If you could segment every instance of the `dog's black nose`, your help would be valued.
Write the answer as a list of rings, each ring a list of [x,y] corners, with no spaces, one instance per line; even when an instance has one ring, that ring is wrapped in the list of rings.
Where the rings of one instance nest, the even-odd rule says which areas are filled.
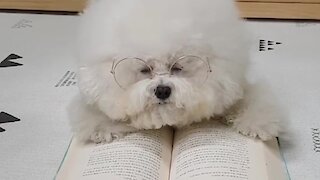
[[[157,87],[155,91],[155,94],[158,99],[164,100],[168,98],[170,96],[171,92],[171,88],[167,86],[161,86],[161,85]]]

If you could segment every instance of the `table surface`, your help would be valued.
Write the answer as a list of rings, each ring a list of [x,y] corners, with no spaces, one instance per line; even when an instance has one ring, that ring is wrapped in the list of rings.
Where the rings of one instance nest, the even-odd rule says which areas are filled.
[[[74,36],[79,20],[78,16],[14,14],[0,13],[0,105],[0,118],[5,117],[13,120],[20,119],[19,121],[9,123],[1,123],[0,127],[5,131],[0,133],[0,179],[11,180],[29,179],[34,180],[44,180],[53,178],[62,159],[71,137],[65,108],[70,100],[77,92],[76,82],[74,73],[75,69],[73,53]],[[320,179],[320,154],[313,151],[312,136],[312,128],[320,128],[319,110],[320,106],[320,54],[319,50],[320,34],[320,23],[295,22],[249,21],[248,26],[254,37],[251,52],[253,64],[249,76],[259,79],[264,78],[272,87],[280,104],[288,117],[287,130],[280,140],[282,152],[292,180],[299,180],[303,179],[312,180]]]

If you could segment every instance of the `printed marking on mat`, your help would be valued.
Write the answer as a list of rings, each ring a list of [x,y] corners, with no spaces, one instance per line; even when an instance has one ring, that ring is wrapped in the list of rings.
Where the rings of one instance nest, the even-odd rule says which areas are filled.
[[[21,20],[15,24],[10,28],[14,29],[29,28],[30,28],[34,27],[32,25],[32,21],[27,19],[23,19]]]
[[[61,79],[58,82],[54,87],[65,87],[74,86],[76,83],[76,73],[72,71],[69,71],[65,72]]]
[[[270,40],[266,40],[260,39],[259,42],[259,51],[271,51],[275,50],[275,49],[277,46],[282,44],[282,42],[274,41]]]
[[[14,54],[11,54],[7,57],[2,61],[1,60],[0,67],[1,68],[5,68],[9,67],[22,66],[23,64],[15,62],[14,62],[11,60],[21,59],[22,57],[18,55]]]
[[[15,117],[12,115],[5,112],[1,112],[0,115],[0,124],[6,123],[10,123],[18,121],[20,121],[20,119],[16,117]],[[0,127],[0,132],[4,132],[6,130]]]

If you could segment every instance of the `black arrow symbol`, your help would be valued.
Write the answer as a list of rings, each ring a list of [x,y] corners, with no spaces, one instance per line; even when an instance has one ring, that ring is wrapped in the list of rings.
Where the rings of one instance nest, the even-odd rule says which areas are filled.
[[[14,54],[10,54],[8,57],[3,60],[0,64],[0,68],[3,67],[10,67],[17,66],[21,66],[24,65],[19,63],[13,62],[11,60],[23,58],[21,56]]]
[[[1,112],[0,115],[0,124],[3,123],[7,123],[19,121],[21,120],[5,112]],[[0,127],[0,132],[4,132],[6,130]]]

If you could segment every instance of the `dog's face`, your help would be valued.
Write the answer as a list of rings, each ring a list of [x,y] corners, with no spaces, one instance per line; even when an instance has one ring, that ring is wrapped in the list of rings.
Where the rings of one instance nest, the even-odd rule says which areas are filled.
[[[92,103],[112,119],[116,121],[125,121],[131,126],[141,129],[159,128],[165,125],[175,126],[180,127],[202,119],[209,118],[215,114],[219,114],[242,96],[242,90],[240,84],[227,73],[225,69],[218,69],[215,62],[224,61],[209,53],[200,53],[196,50],[193,56],[190,50],[186,51],[183,50],[178,52],[156,57],[145,56],[140,58],[132,57],[115,59],[80,68],[79,75],[79,82],[80,88],[87,98],[89,103]]]
[[[141,129],[159,128],[164,125],[181,126],[220,114],[227,108],[242,97],[242,85],[244,77],[247,51],[240,34],[241,28],[237,29],[239,23],[233,12],[234,8],[229,1],[215,1],[203,0],[195,2],[191,1],[159,1],[157,5],[146,0],[127,7],[124,14],[124,6],[120,3],[118,11],[98,11],[103,7],[107,7],[110,2],[106,0],[90,7],[84,17],[82,41],[80,45],[81,57],[86,63],[79,68],[78,76],[80,90],[90,104],[98,108],[114,121],[124,121],[134,127]],[[116,10],[118,6],[112,6]]]

